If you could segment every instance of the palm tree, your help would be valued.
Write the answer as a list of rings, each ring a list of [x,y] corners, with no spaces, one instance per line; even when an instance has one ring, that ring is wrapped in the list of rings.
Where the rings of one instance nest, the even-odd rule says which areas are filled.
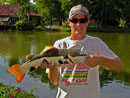
[[[26,19],[26,16],[28,21],[30,20],[30,14],[31,8],[30,4],[25,4],[27,5],[24,5],[20,7],[18,12],[20,19]]]
[[[91,7],[90,8],[90,12],[92,15],[92,17],[91,18],[95,20],[96,20],[97,24],[102,27],[115,26],[119,25],[120,15],[120,13],[118,9],[116,9],[116,8],[113,3],[114,2],[110,2],[109,0],[109,2],[106,0],[100,0],[102,1],[98,0],[90,3]]]

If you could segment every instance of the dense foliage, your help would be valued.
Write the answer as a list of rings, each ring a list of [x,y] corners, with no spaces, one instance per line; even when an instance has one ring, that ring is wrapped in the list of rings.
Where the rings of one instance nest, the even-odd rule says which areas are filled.
[[[26,13],[28,15],[27,18],[29,19],[28,11],[33,10],[31,8],[36,11],[42,16],[42,20],[45,26],[46,25],[53,25],[57,24],[60,26],[65,23],[68,18],[69,11],[71,7],[78,4],[82,4],[88,8],[89,9],[91,18],[94,22],[95,25],[96,23],[96,26],[101,27],[117,26],[121,25],[127,27],[129,27],[130,25],[130,1],[128,0],[77,0],[79,1],[75,0],[32,0],[34,1],[32,4],[28,1],[30,0],[0,0],[1,5],[2,4],[5,4],[5,2],[9,4],[17,4],[21,6],[20,13],[20,17],[24,17]],[[29,5],[29,4],[33,5],[33,7]],[[25,5],[27,6],[24,6]]]
[[[1,83],[0,84],[0,98],[39,98],[35,96],[33,94],[31,94],[37,90],[37,88],[34,88],[29,91],[29,93],[27,93],[23,91],[22,90],[20,87],[16,87],[18,88],[12,86],[4,85]]]
[[[33,30],[34,29],[34,25],[31,23],[30,23],[26,20],[21,20],[17,22],[16,25],[16,29],[19,30]]]

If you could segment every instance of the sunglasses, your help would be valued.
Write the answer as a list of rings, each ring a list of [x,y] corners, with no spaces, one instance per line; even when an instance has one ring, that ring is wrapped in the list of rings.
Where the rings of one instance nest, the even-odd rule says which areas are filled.
[[[76,19],[78,18],[73,18],[69,20],[73,23],[78,23],[79,20],[81,22],[79,23],[84,23],[88,22],[88,19],[86,18]]]

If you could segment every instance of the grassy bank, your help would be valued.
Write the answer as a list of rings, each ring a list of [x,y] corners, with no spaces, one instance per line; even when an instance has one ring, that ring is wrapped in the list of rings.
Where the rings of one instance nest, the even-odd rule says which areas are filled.
[[[109,32],[107,33],[111,32],[122,33],[130,33],[130,28],[118,27],[110,27],[104,28],[92,27],[88,27],[88,30],[86,31],[91,32]]]
[[[22,89],[18,87],[19,88],[15,87],[6,85],[3,85],[1,82],[0,85],[0,98],[39,98],[35,96],[32,94],[35,90],[36,92],[36,88],[30,90],[29,93],[27,93],[23,91],[22,90]]]
[[[88,27],[87,32],[111,32],[124,33],[130,33],[130,28],[118,27],[109,27],[105,28],[93,27]],[[57,26],[47,27],[42,27],[38,26],[40,27],[36,27],[35,30],[47,31],[51,31],[56,32],[54,31],[59,32],[70,32],[71,30],[69,26],[67,27],[68,26],[64,27],[63,26],[61,27]]]
[[[43,26],[45,27],[41,26],[35,26],[34,28],[28,29],[29,28],[23,29],[18,30],[20,31],[28,31],[32,30],[37,31],[42,31],[57,32],[70,32],[71,30],[69,26],[60,26],[54,25],[50,27],[48,26]],[[90,26],[87,28],[87,32],[95,32],[93,33],[98,32],[105,32],[105,33],[109,32],[107,33],[111,32],[115,33],[113,32],[120,33],[130,33],[130,26],[129,28],[121,27],[106,27],[108,28],[103,27],[99,28],[101,27],[94,27]],[[10,31],[15,30],[17,29],[13,29],[9,28],[11,29],[4,29]]]

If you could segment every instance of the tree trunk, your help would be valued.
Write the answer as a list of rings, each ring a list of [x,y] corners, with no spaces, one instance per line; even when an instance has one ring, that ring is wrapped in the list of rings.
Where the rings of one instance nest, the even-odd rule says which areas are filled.
[[[61,26],[62,26],[62,19],[61,14],[61,10],[60,9],[56,11],[57,13],[58,25]]]

